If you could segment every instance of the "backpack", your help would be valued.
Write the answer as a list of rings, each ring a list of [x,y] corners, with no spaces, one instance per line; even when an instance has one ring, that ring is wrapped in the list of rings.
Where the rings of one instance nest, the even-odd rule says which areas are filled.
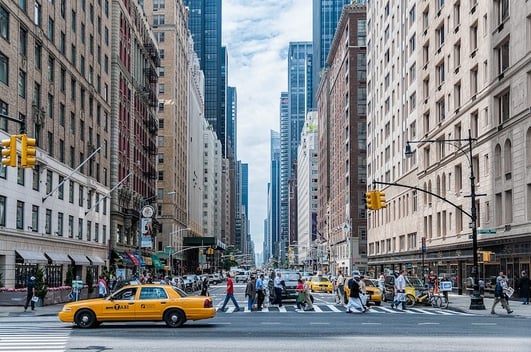
[[[348,283],[348,286],[350,290],[350,297],[359,297],[360,291],[360,287],[358,283],[354,279],[350,279]]]

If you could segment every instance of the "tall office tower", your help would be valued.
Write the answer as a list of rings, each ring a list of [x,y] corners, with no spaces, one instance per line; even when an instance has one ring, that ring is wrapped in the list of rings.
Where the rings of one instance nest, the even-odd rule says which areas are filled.
[[[188,193],[194,191],[188,189],[189,165],[189,120],[189,105],[190,67],[189,37],[187,25],[187,12],[182,1],[176,1],[166,2],[163,7],[159,1],[147,0],[144,5],[156,39],[161,56],[161,63],[158,69],[158,103],[157,107],[158,123],[158,151],[150,151],[156,154],[158,163],[157,172],[157,218],[161,225],[155,246],[157,251],[162,251],[167,247],[175,248],[181,245],[183,236],[202,233],[199,226],[191,228],[189,222],[189,198]]]
[[[41,268],[47,274],[46,285],[50,288],[64,286],[68,271],[86,281],[88,271],[97,276],[108,265],[109,237],[116,233],[110,227],[111,213],[108,198],[111,187],[111,154],[109,146],[111,142],[111,70],[110,63],[112,42],[110,36],[112,13],[109,7],[96,2],[22,1],[2,1],[0,7],[0,138],[10,140],[10,136],[25,134],[36,142],[35,167],[21,168],[21,137],[17,138],[19,146],[10,147],[15,154],[9,157],[18,167],[0,165],[0,276],[5,287],[22,288],[26,286],[28,276]]]
[[[368,40],[375,45],[368,58],[371,89],[368,96],[369,179],[418,187],[385,187],[388,208],[369,213],[369,264],[376,272],[408,265],[413,274],[421,275],[429,270],[447,275],[461,291],[466,288],[466,278],[479,274],[479,278],[495,275],[499,270],[515,273],[528,269],[529,253],[530,238],[531,190],[529,173],[531,136],[531,19],[531,3],[524,1],[502,1],[434,2],[417,1],[383,6],[370,6],[368,16],[371,21]],[[474,273],[473,233],[478,231],[477,246],[483,252],[477,253],[479,266]]]
[[[236,213],[235,236],[235,246],[242,251],[243,254],[252,254],[245,251],[248,246],[246,236],[248,232],[248,164],[237,160],[236,176],[237,174],[236,201],[237,213]]]
[[[226,93],[225,89],[227,80],[225,73],[227,67],[226,60],[226,49],[221,47],[222,33],[221,25],[222,23],[222,5],[221,0],[184,0],[185,5],[189,8],[189,20],[188,24],[194,41],[194,48],[200,60],[200,66],[205,76],[205,117],[216,133],[222,143],[223,157],[225,157],[226,139],[226,118],[225,103]]]
[[[227,89],[227,110],[226,114],[227,118],[227,124],[226,128],[227,142],[226,146],[227,150],[227,158],[231,158],[233,160],[237,159],[237,91],[236,87],[230,87],[230,85]]]
[[[322,78],[318,95],[319,128],[319,202],[318,221],[322,237],[316,242],[317,264],[334,273],[338,270],[348,273],[354,269],[363,271],[367,269],[366,248],[366,213],[364,199],[366,187],[366,8],[363,4],[352,4],[344,7],[338,26],[338,30],[332,42],[327,62],[328,68]],[[324,249],[322,239],[327,239]],[[327,253],[329,258],[322,256]]]
[[[105,30],[104,37],[110,37],[112,44],[112,57],[105,57],[103,61],[110,62],[111,76],[111,87],[104,87],[109,93],[111,103],[111,129],[112,133],[110,153],[111,157],[111,187],[121,186],[117,191],[112,193],[111,210],[111,247],[131,251],[139,248],[146,251],[156,249],[153,240],[153,233],[158,227],[141,226],[141,220],[155,215],[156,208],[141,212],[148,203],[155,201],[157,196],[156,183],[158,177],[157,168],[157,150],[158,124],[156,109],[158,103],[157,92],[157,68],[160,64],[157,42],[142,6],[136,3],[113,0],[111,4],[112,20],[112,29]],[[116,256],[115,264],[127,262],[124,256]],[[132,257],[134,267],[138,266],[137,261]]]
[[[289,202],[288,182],[294,172],[293,167],[296,161],[297,155],[297,148],[300,142],[300,134],[304,125],[306,113],[312,109],[312,56],[312,42],[290,42],[288,52],[288,93],[281,93],[280,131],[281,135],[280,141],[281,157],[280,165],[281,169],[280,191],[281,201],[280,206],[281,228],[280,232],[282,244],[284,246],[283,251],[287,250],[287,245],[289,229]]]
[[[267,261],[275,254],[275,245],[279,243],[280,235],[280,155],[280,133],[271,129],[270,134],[270,181],[268,186],[267,215],[268,213],[267,222],[268,231],[269,236],[267,240],[267,247],[264,247],[264,260]]]
[[[312,70],[313,92],[314,106],[316,106],[316,96],[322,71],[326,68],[326,62],[332,40],[333,40],[337,25],[343,9],[344,5],[348,4],[353,0],[313,0],[313,17],[312,30],[313,52],[314,64]]]
[[[296,246],[294,249],[296,255],[295,259],[297,264],[303,266],[311,265],[311,250],[317,237],[317,217],[318,199],[317,195],[318,177],[318,135],[317,131],[318,119],[318,115],[316,111],[308,113],[306,120],[305,125],[301,134],[301,142],[298,149],[297,176],[297,230],[298,236]]]

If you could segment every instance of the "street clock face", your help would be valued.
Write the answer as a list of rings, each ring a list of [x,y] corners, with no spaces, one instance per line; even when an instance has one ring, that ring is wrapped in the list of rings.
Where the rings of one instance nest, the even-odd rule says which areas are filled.
[[[154,212],[154,210],[152,206],[145,206],[142,210],[142,216],[147,218],[151,218],[153,216]]]

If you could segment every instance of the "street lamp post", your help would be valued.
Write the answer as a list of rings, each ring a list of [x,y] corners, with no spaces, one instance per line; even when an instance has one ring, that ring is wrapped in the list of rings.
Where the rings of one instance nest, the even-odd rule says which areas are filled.
[[[471,296],[470,310],[485,310],[484,302],[479,289],[479,274],[478,255],[477,232],[477,220],[476,197],[481,195],[476,194],[475,185],[475,179],[473,167],[473,141],[477,140],[471,137],[471,131],[469,130],[469,134],[467,139],[428,140],[416,141],[407,141],[405,152],[406,156],[411,156],[412,153],[410,143],[443,143],[464,142],[468,142],[468,158],[470,166],[470,190],[471,206],[470,214],[466,213],[471,219],[469,226],[472,232],[472,240],[473,262],[472,272],[473,282],[473,293]],[[454,146],[463,152],[466,157],[466,151],[458,146]]]

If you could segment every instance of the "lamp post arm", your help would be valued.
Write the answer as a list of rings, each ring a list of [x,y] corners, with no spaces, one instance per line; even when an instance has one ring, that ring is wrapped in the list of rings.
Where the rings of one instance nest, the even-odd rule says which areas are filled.
[[[376,184],[389,185],[407,188],[417,190],[421,192],[429,194],[451,205],[461,212],[469,217],[473,220],[473,215],[447,199],[429,191],[413,186],[396,183],[392,183],[377,181],[372,181],[373,184]]]

